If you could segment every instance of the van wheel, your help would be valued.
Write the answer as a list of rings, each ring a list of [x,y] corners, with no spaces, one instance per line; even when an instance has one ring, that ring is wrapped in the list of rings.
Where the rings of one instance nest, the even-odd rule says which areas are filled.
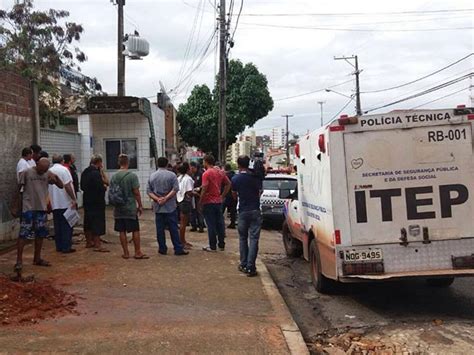
[[[452,285],[454,281],[455,278],[453,277],[446,277],[444,278],[439,278],[427,279],[426,281],[429,286],[435,287],[446,288]]]
[[[333,288],[334,282],[323,275],[321,270],[321,265],[320,256],[316,241],[317,240],[313,239],[310,244],[310,248],[309,252],[311,277],[313,285],[319,293],[329,293]]]
[[[294,238],[292,236],[287,223],[285,220],[282,227],[282,237],[285,250],[288,257],[300,257],[302,254],[302,243],[298,240]]]

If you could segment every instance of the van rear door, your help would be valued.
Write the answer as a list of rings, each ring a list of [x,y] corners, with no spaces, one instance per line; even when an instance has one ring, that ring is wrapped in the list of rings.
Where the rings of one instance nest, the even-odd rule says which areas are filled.
[[[473,197],[474,168],[471,123],[430,126],[403,129],[376,130],[360,132],[344,133],[344,143],[351,226],[351,239],[353,245],[363,245],[379,243],[399,243],[403,229],[407,232],[408,241],[422,241],[424,232],[428,234],[430,240],[442,240],[473,237],[474,232]]]

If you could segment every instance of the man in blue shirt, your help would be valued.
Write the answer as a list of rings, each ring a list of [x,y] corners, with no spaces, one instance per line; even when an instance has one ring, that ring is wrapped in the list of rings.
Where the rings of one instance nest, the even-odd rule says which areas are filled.
[[[168,159],[161,156],[158,160],[158,170],[151,175],[148,182],[147,193],[153,201],[153,209],[155,213],[155,218],[157,234],[157,238],[159,247],[159,253],[163,255],[167,255],[167,249],[165,235],[165,226],[168,226],[170,233],[175,255],[185,255],[190,254],[184,250],[179,238],[176,195],[179,190],[179,186],[177,177],[174,173],[167,170],[168,163]]]
[[[238,228],[240,244],[240,260],[239,271],[247,274],[247,276],[252,277],[257,275],[256,266],[255,264],[258,252],[258,246],[262,222],[262,218],[260,208],[260,197],[262,189],[262,180],[249,171],[250,158],[247,156],[240,156],[237,161],[239,173],[232,178],[232,187],[234,198],[238,197],[239,203],[239,207]]]

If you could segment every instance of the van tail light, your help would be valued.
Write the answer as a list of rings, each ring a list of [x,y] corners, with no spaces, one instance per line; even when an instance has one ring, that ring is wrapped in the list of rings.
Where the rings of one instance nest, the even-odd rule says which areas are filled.
[[[300,145],[298,144],[296,144],[295,149],[295,154],[297,158],[300,158]]]
[[[468,120],[474,120],[474,114],[468,114],[467,116]]]
[[[335,243],[336,245],[340,245],[341,243],[341,235],[340,230],[335,230],[334,235]]]
[[[324,134],[320,134],[318,140],[318,144],[320,152],[325,153],[326,151],[325,136]]]
[[[338,120],[339,125],[343,126],[344,125],[357,124],[358,122],[358,117],[350,117],[347,115],[341,115],[339,119]]]

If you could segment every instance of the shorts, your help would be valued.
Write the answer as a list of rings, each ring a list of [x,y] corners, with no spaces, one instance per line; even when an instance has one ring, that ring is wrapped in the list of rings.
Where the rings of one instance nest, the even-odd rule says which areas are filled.
[[[106,234],[105,210],[91,210],[85,209],[84,214],[84,231],[89,232],[96,236],[101,236]]]
[[[127,233],[139,231],[140,230],[138,218],[134,219],[117,218],[115,219],[115,223],[114,230],[117,232],[127,232]]]
[[[179,203],[179,209],[180,213],[185,214],[187,215],[191,213],[192,209],[192,203],[189,201],[187,201],[183,200],[183,201]]]
[[[22,213],[21,219],[20,228],[19,238],[27,240],[37,238],[44,238],[49,235],[49,231],[47,223],[47,212],[43,211],[27,211]]]

